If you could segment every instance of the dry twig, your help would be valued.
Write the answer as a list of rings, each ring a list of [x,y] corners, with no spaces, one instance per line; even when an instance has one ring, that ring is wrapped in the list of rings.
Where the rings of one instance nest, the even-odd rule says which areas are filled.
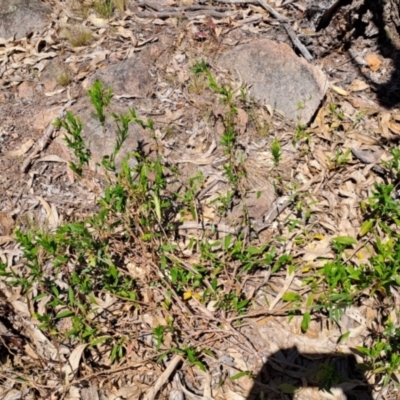
[[[314,59],[307,49],[301,42],[298,38],[296,34],[286,18],[279,13],[266,3],[265,0],[257,0],[256,2],[253,0],[245,0],[241,1],[235,0],[216,0],[217,2],[221,2],[231,4],[243,4],[252,3],[250,4],[258,3],[262,7],[276,19],[282,23],[291,40],[293,44],[301,53],[308,62],[310,62]]]
[[[224,18],[234,16],[230,13],[227,13],[225,8],[219,8],[207,6],[199,5],[193,5],[178,7],[163,7],[157,4],[147,1],[142,1],[138,4],[140,7],[144,7],[152,9],[154,11],[143,11],[138,13],[137,16],[141,18],[163,18],[176,17],[184,15],[188,17],[195,17],[199,15],[206,15],[217,18]]]
[[[170,362],[168,366],[165,371],[161,374],[154,385],[148,392],[144,398],[144,400],[154,400],[156,396],[161,389],[168,380],[169,379],[171,375],[182,361],[182,357],[179,355],[175,355],[175,356]]]

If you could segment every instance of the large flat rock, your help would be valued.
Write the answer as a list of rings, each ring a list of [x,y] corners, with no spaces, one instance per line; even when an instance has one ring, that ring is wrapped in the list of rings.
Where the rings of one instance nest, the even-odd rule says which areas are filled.
[[[284,115],[288,119],[303,123],[308,123],[317,111],[326,92],[328,84],[327,78],[319,68],[310,64],[305,60],[298,57],[288,45],[266,39],[262,39],[235,47],[222,55],[218,61],[219,65],[230,70],[232,76],[242,79],[246,85],[250,87],[249,94],[254,99],[270,106]]]
[[[14,36],[18,39],[25,37],[30,33],[34,31],[39,31],[46,27],[50,21],[50,11],[40,0],[0,0],[0,37],[7,39]]]

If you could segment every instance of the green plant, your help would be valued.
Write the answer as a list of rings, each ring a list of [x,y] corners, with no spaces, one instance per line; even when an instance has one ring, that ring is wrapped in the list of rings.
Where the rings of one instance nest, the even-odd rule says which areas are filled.
[[[282,156],[281,150],[281,146],[279,140],[276,138],[275,138],[271,146],[271,151],[274,161],[275,166],[278,166]]]
[[[341,378],[335,367],[334,363],[322,363],[316,375],[317,382],[320,390],[324,390],[330,392],[331,388],[341,382]]]
[[[304,140],[304,139],[308,141],[310,140],[310,136],[308,132],[307,131],[307,126],[301,123],[298,123],[296,126],[296,130],[294,135],[293,138],[293,143],[295,144],[300,141]]]
[[[157,352],[161,349],[160,348],[164,342],[164,337],[166,329],[165,327],[161,325],[157,325],[152,331],[154,338],[156,341],[156,350]]]
[[[341,121],[343,121],[345,118],[345,114],[344,116],[343,112],[340,112],[337,105],[333,103],[332,102],[329,106],[329,109],[331,113],[335,117]]]
[[[351,155],[351,149],[347,149],[344,153],[342,149],[336,151],[334,157],[332,158],[328,158],[330,169],[336,169],[340,168],[344,165],[347,164],[350,159]]]
[[[389,318],[384,325],[386,328],[375,341],[371,347],[359,346],[356,350],[365,357],[365,362],[357,366],[364,371],[369,371],[377,375],[381,375],[383,379],[382,383],[383,387],[387,386],[391,380],[397,382],[396,376],[400,371],[400,329],[394,326],[393,322]]]
[[[115,9],[120,13],[118,14],[123,15],[127,5],[127,0],[98,0],[94,2],[92,6],[97,13],[97,14],[103,18],[111,18]]]
[[[208,67],[207,63],[203,60],[201,61],[196,61],[193,67],[191,68],[190,69],[191,72],[196,75],[200,75],[208,72]]]
[[[116,171],[116,158],[124,143],[128,136],[129,124],[132,123],[137,123],[146,129],[153,129],[153,122],[149,120],[145,122],[138,118],[134,109],[130,109],[126,115],[112,113],[117,130],[116,143],[113,150],[112,154],[108,156],[103,157],[102,163],[105,168],[110,171]],[[99,111],[104,118],[103,107],[99,106]],[[112,91],[111,93],[107,96],[112,96]],[[107,101],[103,103],[106,105]],[[99,101],[98,104],[102,104]]]
[[[359,123],[359,122],[363,120],[363,118],[368,114],[364,111],[361,111],[357,113],[351,126],[351,129],[354,129]]]
[[[191,365],[196,366],[202,371],[206,371],[207,369],[204,363],[200,360],[201,356],[201,351],[189,346],[184,346],[183,349],[172,349],[172,351],[176,353],[181,354],[186,357],[188,361]]]
[[[93,84],[91,89],[88,90],[88,94],[90,98],[91,102],[95,109],[97,117],[102,125],[104,125],[106,118],[104,111],[105,107],[109,105],[113,96],[112,88],[108,87],[103,87],[101,80],[96,80]]]
[[[99,15],[100,16],[104,18],[108,18],[112,17],[114,7],[113,6],[113,1],[111,0],[98,0],[92,5],[95,10]]]
[[[388,161],[383,160],[382,162],[384,166],[388,169],[390,174],[394,179],[397,183],[399,181],[400,177],[400,147],[395,147],[397,148],[392,148],[390,151],[392,158]]]
[[[63,127],[67,131],[68,135],[64,135],[63,139],[67,142],[67,147],[71,149],[78,161],[77,163],[70,161],[70,167],[77,175],[82,176],[82,169],[84,165],[89,163],[91,156],[89,149],[87,149],[84,141],[82,137],[82,130],[83,126],[81,120],[77,117],[74,116],[71,112],[67,111],[65,120],[59,118],[53,123],[57,127]]]

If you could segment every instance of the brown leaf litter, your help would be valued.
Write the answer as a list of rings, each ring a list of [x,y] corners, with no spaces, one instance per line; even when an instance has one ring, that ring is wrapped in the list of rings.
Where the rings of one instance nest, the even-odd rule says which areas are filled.
[[[220,7],[169,2],[169,9],[145,2],[136,2],[122,15],[107,20],[90,14],[85,23],[94,38],[89,44],[75,47],[60,37],[60,30],[72,21],[82,21],[63,5],[54,0],[52,22],[41,32],[17,39],[7,38],[0,41],[1,165],[0,260],[17,271],[23,271],[22,250],[15,243],[14,228],[35,225],[51,230],[77,216],[90,215],[104,186],[104,178],[96,171],[88,171],[83,180],[75,180],[68,166],[71,156],[50,123],[76,101],[75,114],[87,113],[86,122],[92,121],[84,93],[97,75],[114,85],[118,109],[136,108],[141,116],[155,119],[156,145],[167,160],[179,166],[183,180],[199,171],[207,178],[199,197],[207,215],[209,227],[188,219],[183,225],[178,243],[186,257],[179,261],[189,270],[198,262],[187,247],[191,237],[216,226],[222,236],[242,228],[244,203],[260,233],[259,244],[270,243],[277,247],[277,255],[290,254],[301,267],[296,273],[263,271],[243,276],[241,282],[227,273],[222,290],[243,293],[253,302],[247,314],[236,316],[217,310],[212,302],[203,304],[193,296],[186,300],[174,293],[165,275],[166,287],[149,289],[149,283],[162,272],[148,254],[133,249],[115,248],[123,254],[128,271],[137,279],[143,301],[136,308],[114,296],[101,292],[87,313],[99,322],[104,333],[126,335],[125,358],[110,366],[110,349],[105,342],[95,348],[76,342],[59,343],[40,329],[36,316],[44,313],[50,297],[43,297],[33,308],[32,299],[38,288],[27,299],[18,288],[9,287],[0,279],[0,349],[7,355],[2,362],[1,396],[9,400],[22,395],[26,398],[80,398],[147,399],[186,396],[201,399],[248,399],[252,391],[253,381],[250,376],[229,380],[239,372],[249,371],[256,375],[269,357],[273,360],[269,372],[268,388],[272,398],[279,398],[286,366],[292,365],[294,347],[309,360],[328,353],[353,354],[351,349],[367,344],[373,331],[382,328],[378,309],[384,307],[394,322],[398,320],[393,304],[378,304],[373,300],[348,308],[335,326],[326,317],[323,321],[313,320],[307,333],[302,333],[300,316],[295,315],[283,296],[291,291],[306,300],[310,290],[301,282],[312,271],[317,271],[327,259],[333,258],[330,238],[338,236],[358,236],[362,219],[358,204],[369,196],[374,183],[384,181],[377,164],[388,158],[386,143],[396,141],[400,132],[399,111],[384,109],[377,104],[370,87],[362,78],[345,79],[347,70],[337,77],[306,136],[294,124],[285,122],[268,107],[256,104],[252,110],[239,109],[237,117],[238,139],[244,150],[237,157],[245,171],[239,187],[246,195],[225,220],[218,220],[212,201],[230,189],[223,172],[223,153],[220,145],[221,115],[223,111],[212,93],[194,90],[199,83],[188,72],[194,61],[218,53],[222,45],[231,46],[267,35],[271,39],[280,39],[283,31],[261,8],[252,5]],[[178,354],[157,364],[152,332],[159,325],[167,326],[171,317],[181,326],[183,339],[189,346],[211,349],[215,354],[207,358],[208,372],[186,362]],[[55,75],[45,73],[54,61],[67,65],[72,81],[65,87],[60,87]],[[261,136],[265,130],[279,139],[282,147],[282,161],[275,168],[270,149],[271,135]],[[311,212],[310,219],[292,207],[293,184]],[[315,387],[303,387],[297,399],[322,399],[325,395]],[[382,60],[373,52],[364,58],[371,72],[382,72]],[[335,166],[335,153],[348,151],[350,155],[346,166]],[[325,69],[338,68],[346,56],[338,54],[336,62],[324,57]],[[366,257],[373,251],[363,240],[354,253]],[[67,332],[74,322],[66,317],[57,328]],[[174,302],[170,309],[156,307],[172,294]],[[92,148],[96,155],[109,152],[106,141],[101,141],[102,149]],[[292,373],[289,378],[294,387],[301,381],[301,374]],[[219,70],[217,78],[229,84],[231,78]],[[344,393],[335,387],[330,399],[339,399]],[[165,347],[173,346],[171,335],[165,334]],[[303,230],[287,223],[302,220]],[[339,338],[347,331],[350,335],[339,343]],[[274,187],[271,177],[281,177]],[[261,118],[266,127],[256,125]]]

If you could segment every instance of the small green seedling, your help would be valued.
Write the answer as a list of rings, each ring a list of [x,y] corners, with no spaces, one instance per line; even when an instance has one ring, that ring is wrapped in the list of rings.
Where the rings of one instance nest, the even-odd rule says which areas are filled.
[[[106,118],[104,111],[105,107],[109,105],[113,96],[112,90],[108,87],[103,87],[101,80],[96,80],[90,90],[88,90],[88,94],[92,103],[94,107],[98,118],[101,124],[104,125]]]
[[[280,161],[282,157],[281,149],[281,145],[278,139],[276,138],[275,138],[271,146],[271,151],[273,158],[275,166],[278,166]]]
[[[351,151],[352,150],[348,149],[344,152],[344,151],[340,149],[335,152],[335,156],[332,158],[328,158],[330,164],[330,168],[333,169],[337,169],[348,163],[351,157]]]
[[[190,71],[196,75],[200,75],[207,72],[208,71],[208,67],[206,62],[204,60],[200,61],[202,62],[196,61],[194,66],[191,69],[190,67]]]
[[[59,127],[63,127],[67,131],[69,135],[64,135],[63,139],[67,142],[67,147],[71,149],[78,161],[77,163],[70,161],[70,167],[78,176],[82,176],[82,168],[84,165],[89,163],[91,155],[90,150],[86,148],[84,141],[82,137],[82,128],[83,126],[81,120],[77,117],[74,116],[71,112],[67,111],[65,120],[62,120],[59,118],[55,121],[54,126]]]

